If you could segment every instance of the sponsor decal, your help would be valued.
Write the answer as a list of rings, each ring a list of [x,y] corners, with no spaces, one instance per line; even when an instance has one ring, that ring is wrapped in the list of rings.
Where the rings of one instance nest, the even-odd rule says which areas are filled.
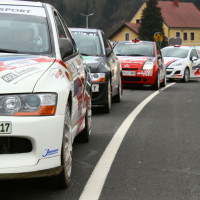
[[[78,78],[74,80],[74,98],[78,93],[79,87],[79,83]]]
[[[5,7],[1,7],[0,10],[0,12],[7,12],[11,13],[9,12],[14,13],[26,13],[24,14],[30,13],[31,10],[25,9],[18,9],[14,8],[13,10],[13,8]]]
[[[193,66],[192,69],[194,72],[195,70],[194,75],[200,75],[200,66],[198,65],[197,66]]]
[[[38,62],[34,60],[28,59],[23,59],[21,60],[7,61],[3,63],[6,68],[11,68],[16,67],[14,68],[22,67],[30,65],[37,64]]]
[[[60,68],[57,73],[56,72],[55,76],[57,79],[62,75],[62,70]]]
[[[58,154],[58,149],[45,149],[44,154],[42,154],[42,157],[46,157]]]
[[[129,64],[126,64],[122,67],[127,68],[131,67],[130,66]]]
[[[139,72],[136,74],[141,75],[145,75],[145,72]]]
[[[40,68],[36,68],[37,67],[33,68],[26,68],[18,70],[15,70],[14,73],[10,72],[12,73],[5,74],[5,75],[1,77],[5,82],[10,82],[19,77],[25,74],[33,71],[38,69]]]
[[[152,76],[153,74],[153,70],[145,70],[144,73],[145,71],[145,76]]]
[[[32,73],[28,73],[20,78],[19,78],[12,84],[16,84],[24,79],[36,74],[41,72],[45,72],[44,71],[42,68],[41,70],[33,71]]]
[[[16,73],[17,73],[18,76],[21,76],[22,75],[33,71],[39,69],[39,68],[34,67],[32,68],[25,68],[18,70],[13,71]]]
[[[15,79],[19,77],[20,76],[15,75],[17,74],[11,73],[9,73],[1,77],[4,81],[9,82],[10,82]]]
[[[47,57],[13,57],[15,58],[9,57],[2,57],[4,58],[0,58],[0,71],[8,70],[12,70],[18,68],[32,65],[40,63],[49,62],[54,62],[55,60],[56,59],[51,59]]]
[[[96,33],[88,32],[77,31],[73,31],[72,30],[73,34],[77,35],[81,35],[92,36],[97,36],[97,34]]]
[[[174,59],[172,60],[165,63],[165,64],[167,67],[172,63],[178,60]]]
[[[145,70],[141,72],[136,73],[139,75],[146,76],[152,76],[153,74],[153,70]]]
[[[7,13],[14,14],[29,15],[34,15],[44,17],[46,16],[45,12],[43,8],[35,7],[30,7],[20,6],[16,6],[12,5],[12,6],[5,5],[1,5],[0,8],[0,13]]]
[[[97,59],[96,61],[97,58],[96,57],[88,56],[83,56],[83,57],[87,64],[88,63],[98,63]]]

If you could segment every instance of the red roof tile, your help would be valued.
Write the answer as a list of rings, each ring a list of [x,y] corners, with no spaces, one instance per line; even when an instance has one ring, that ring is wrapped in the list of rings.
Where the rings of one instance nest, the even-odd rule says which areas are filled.
[[[125,25],[127,26],[136,33],[138,34],[138,30],[140,26],[140,24],[132,23],[127,23],[126,21]]]
[[[162,15],[164,19],[165,24],[170,27],[174,27],[180,28],[184,27],[185,28],[200,28],[200,12],[194,4],[189,2],[179,2],[177,7],[173,1],[158,1],[158,7],[162,8],[161,9]]]

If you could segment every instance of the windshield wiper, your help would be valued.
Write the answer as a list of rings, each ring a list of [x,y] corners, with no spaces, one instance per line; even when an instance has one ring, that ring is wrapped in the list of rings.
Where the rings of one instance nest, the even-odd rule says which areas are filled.
[[[116,56],[126,56],[123,54],[116,54]]]
[[[18,53],[20,51],[9,49],[1,49],[0,47],[0,53]]]
[[[147,55],[137,54],[130,54],[127,56],[145,56]]]
[[[91,56],[89,54],[81,53],[82,56]]]
[[[82,56],[99,56],[101,55],[92,54],[94,55],[89,54],[81,53]]]

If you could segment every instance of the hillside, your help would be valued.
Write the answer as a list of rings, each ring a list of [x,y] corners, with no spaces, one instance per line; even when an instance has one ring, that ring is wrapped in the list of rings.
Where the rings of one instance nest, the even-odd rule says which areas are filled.
[[[117,0],[98,0],[100,1],[92,0],[40,0],[44,2],[46,1],[54,5],[60,12],[63,16],[67,23],[71,27],[86,27],[86,17],[82,16],[81,13],[86,14],[94,13],[94,15],[89,17],[89,27],[94,28],[99,28],[103,30],[108,34],[109,34],[115,29],[119,26],[126,21],[130,21],[134,15],[140,7],[146,0],[123,0],[125,1]],[[180,0],[180,2],[193,2],[200,10],[200,0]],[[162,0],[165,1],[170,1],[168,0]]]

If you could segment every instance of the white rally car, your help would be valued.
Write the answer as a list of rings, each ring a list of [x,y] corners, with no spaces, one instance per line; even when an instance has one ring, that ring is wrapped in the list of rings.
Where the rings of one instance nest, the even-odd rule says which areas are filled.
[[[167,79],[175,80],[176,79],[182,80],[184,82],[188,82],[190,78],[195,78],[200,77],[200,60],[199,56],[195,47],[183,46],[177,45],[175,46],[171,46],[162,48],[162,53],[164,58],[164,62],[166,66],[166,69]]]
[[[64,21],[58,12],[53,6],[43,3],[26,1],[0,1],[0,111],[0,179],[39,177],[55,175],[55,182],[61,187],[69,186],[72,164],[72,144],[76,136],[83,142],[88,142],[91,129],[91,88],[90,73],[77,49]]]

